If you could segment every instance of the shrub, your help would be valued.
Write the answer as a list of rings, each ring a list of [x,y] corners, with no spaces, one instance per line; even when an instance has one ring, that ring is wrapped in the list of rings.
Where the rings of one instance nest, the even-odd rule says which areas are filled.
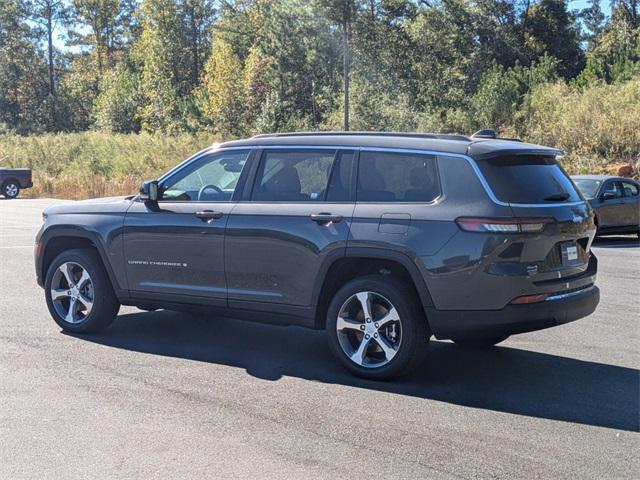
[[[527,97],[519,116],[518,133],[529,141],[560,147],[568,154],[569,169],[574,170],[594,170],[598,163],[603,165],[608,162],[637,162],[640,154],[640,77],[624,83],[608,84],[593,84],[583,89],[569,86],[561,82],[536,86]]]

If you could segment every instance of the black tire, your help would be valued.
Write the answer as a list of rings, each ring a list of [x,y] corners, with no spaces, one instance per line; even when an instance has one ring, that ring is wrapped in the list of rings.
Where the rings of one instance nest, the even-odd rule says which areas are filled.
[[[501,336],[481,337],[475,338],[457,339],[453,339],[454,343],[461,347],[466,348],[473,348],[475,349],[492,347],[506,340],[510,335],[503,335]]]
[[[83,248],[65,251],[59,255],[51,262],[45,277],[45,295],[48,309],[52,317],[63,330],[76,333],[92,333],[101,331],[108,327],[116,318],[120,305],[98,253],[92,249]],[[88,273],[91,281],[93,294],[92,298],[93,302],[91,310],[79,323],[71,323],[65,320],[56,309],[51,292],[52,281],[58,268],[66,262],[71,262],[80,266]]]
[[[2,195],[7,199],[12,199],[16,198],[19,194],[20,190],[20,186],[18,182],[14,180],[6,180],[2,186]]]
[[[386,380],[407,375],[416,369],[424,360],[431,334],[426,318],[419,301],[411,291],[404,283],[387,276],[371,275],[352,280],[342,287],[333,297],[328,308],[326,324],[329,347],[332,352],[343,365],[351,372],[360,377],[377,380]],[[379,367],[366,367],[359,365],[350,359],[341,346],[338,338],[337,327],[337,321],[340,310],[347,300],[357,293],[366,291],[373,292],[386,298],[396,308],[401,320],[402,335],[400,344],[394,357],[384,365]]]

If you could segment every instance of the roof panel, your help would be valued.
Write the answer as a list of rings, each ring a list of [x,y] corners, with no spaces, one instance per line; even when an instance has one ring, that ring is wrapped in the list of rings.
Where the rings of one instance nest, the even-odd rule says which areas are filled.
[[[391,132],[319,132],[315,133],[305,132],[293,132],[284,134],[260,135],[252,138],[225,142],[220,147],[295,146],[331,146],[339,148],[356,148],[360,147],[414,149],[457,154],[466,154],[477,159],[487,158],[499,154],[517,154],[530,153],[552,155],[560,154],[561,150],[514,141],[495,139],[472,139],[459,135],[423,134]]]

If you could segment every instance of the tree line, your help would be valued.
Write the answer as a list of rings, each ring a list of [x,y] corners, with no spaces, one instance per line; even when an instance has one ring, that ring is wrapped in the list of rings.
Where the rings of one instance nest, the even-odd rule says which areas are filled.
[[[527,127],[526,109],[537,86],[561,83],[565,97],[575,92],[637,80],[640,76],[640,0],[612,0],[610,15],[604,15],[600,0],[592,0],[580,11],[572,10],[565,0],[0,0],[0,131],[23,135],[50,132],[71,132],[95,129],[123,133],[146,131],[166,134],[207,131],[226,138],[271,131],[332,129],[465,132],[480,127],[519,133]]]

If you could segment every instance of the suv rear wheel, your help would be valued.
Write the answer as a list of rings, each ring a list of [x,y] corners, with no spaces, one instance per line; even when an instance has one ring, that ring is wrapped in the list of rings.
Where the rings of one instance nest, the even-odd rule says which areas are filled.
[[[358,376],[373,379],[388,379],[410,373],[421,363],[424,358],[430,335],[426,319],[413,295],[408,294],[406,286],[395,279],[376,275],[372,275],[350,281],[336,293],[328,308],[327,329],[329,344],[332,351],[345,367]]]
[[[120,305],[114,292],[107,274],[97,253],[91,249],[76,249],[66,251],[57,256],[50,265],[47,272],[45,282],[45,292],[47,305],[51,315],[63,330],[79,333],[99,332],[109,326],[115,320]]]

